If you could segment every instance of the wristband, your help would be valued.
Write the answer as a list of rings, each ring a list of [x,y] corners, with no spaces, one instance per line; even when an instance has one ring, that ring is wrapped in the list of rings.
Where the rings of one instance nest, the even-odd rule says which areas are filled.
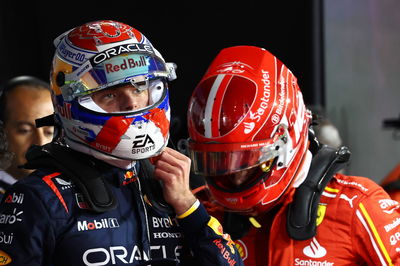
[[[182,214],[177,216],[178,219],[182,219],[188,216],[194,212],[199,207],[200,203],[200,202],[197,198],[196,200],[192,206],[186,211]]]

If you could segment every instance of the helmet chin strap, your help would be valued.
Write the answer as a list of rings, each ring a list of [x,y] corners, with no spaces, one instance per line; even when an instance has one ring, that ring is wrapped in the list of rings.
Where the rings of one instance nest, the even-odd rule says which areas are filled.
[[[131,160],[126,160],[118,158],[113,157],[109,155],[99,152],[86,146],[76,142],[70,141],[67,138],[65,141],[70,148],[74,150],[79,151],[92,156],[111,165],[115,166],[122,169],[131,169],[135,166],[136,162],[137,161]]]

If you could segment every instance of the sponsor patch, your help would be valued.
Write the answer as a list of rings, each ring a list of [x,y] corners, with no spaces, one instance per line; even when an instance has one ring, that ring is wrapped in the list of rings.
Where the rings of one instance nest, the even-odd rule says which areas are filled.
[[[8,233],[0,232],[0,243],[5,244],[12,244],[13,238],[13,233]]]
[[[327,253],[326,249],[322,246],[319,243],[315,237],[313,237],[313,238],[309,245],[307,246],[303,249],[303,253],[307,256],[311,258],[320,258],[324,257]]]
[[[75,197],[76,201],[77,204],[80,209],[90,209],[89,205],[88,204],[84,198],[83,194],[79,193],[75,193]]]
[[[136,154],[145,153],[154,150],[156,147],[154,140],[147,134],[143,135],[140,135],[136,136],[134,141],[133,142],[132,150],[132,154]]]
[[[0,214],[0,224],[13,224],[17,222],[21,222],[22,220],[21,216],[23,213],[23,211],[17,211],[17,210],[15,207],[12,214]]]
[[[137,53],[154,54],[154,50],[152,49],[151,45],[138,43],[132,43],[130,44],[120,45],[106,50],[98,54],[90,59],[91,63],[95,65],[99,64],[109,59],[122,54],[129,53]]]
[[[355,182],[354,181],[350,182],[340,179],[336,179],[338,183],[342,183],[340,184],[351,186],[360,188],[361,190],[366,192],[367,191],[369,190],[362,185],[362,184]]]
[[[80,65],[91,57],[92,57],[94,53],[93,52],[85,51],[81,49],[78,49],[69,44],[64,38],[60,43],[57,48],[57,54],[64,60],[76,66]]]
[[[119,227],[119,224],[117,219],[115,218],[103,218],[101,219],[89,221],[83,220],[85,221],[78,221],[77,223],[77,227],[78,231],[98,230],[101,229],[115,228]]]
[[[207,225],[218,235],[222,236],[227,242],[227,247],[228,245],[230,249],[233,254],[235,253],[235,249],[233,247],[234,243],[231,238],[229,234],[227,234],[223,233],[223,229],[222,226],[217,219],[211,216],[209,221]]]
[[[400,225],[400,219],[398,216],[393,222],[384,226],[385,231],[388,232]]]
[[[318,206],[317,214],[316,225],[317,226],[319,226],[322,222],[324,218],[326,211],[326,206],[327,208],[326,204],[321,204],[321,202]]]
[[[383,211],[384,212],[388,214],[392,214],[395,210],[399,208],[400,206],[398,202],[391,199],[382,199],[378,201],[380,207]]]
[[[235,240],[235,245],[243,261],[248,258],[248,252],[247,247],[243,241],[239,240]]]
[[[6,203],[22,204],[24,199],[24,194],[22,193],[13,193],[11,194],[10,194],[6,197],[5,202]]]
[[[12,262],[12,260],[10,256],[6,253],[4,251],[0,250],[0,265],[6,265]]]

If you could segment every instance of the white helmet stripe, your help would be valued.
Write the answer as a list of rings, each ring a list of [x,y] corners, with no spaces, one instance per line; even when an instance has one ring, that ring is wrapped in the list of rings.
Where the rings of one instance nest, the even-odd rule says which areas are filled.
[[[214,100],[217,92],[225,76],[225,74],[221,74],[219,75],[218,75],[213,84],[210,91],[207,101],[206,105],[204,121],[205,131],[205,137],[209,138],[212,137],[212,113],[214,104]]]

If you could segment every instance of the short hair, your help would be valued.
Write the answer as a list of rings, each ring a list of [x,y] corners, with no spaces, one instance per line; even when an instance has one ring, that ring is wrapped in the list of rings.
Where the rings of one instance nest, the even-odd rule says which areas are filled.
[[[31,76],[17,76],[7,81],[0,92],[0,123],[4,124],[6,117],[7,95],[17,87],[20,86],[27,86],[33,89],[43,89],[47,90],[51,92],[50,84],[38,78]]]

